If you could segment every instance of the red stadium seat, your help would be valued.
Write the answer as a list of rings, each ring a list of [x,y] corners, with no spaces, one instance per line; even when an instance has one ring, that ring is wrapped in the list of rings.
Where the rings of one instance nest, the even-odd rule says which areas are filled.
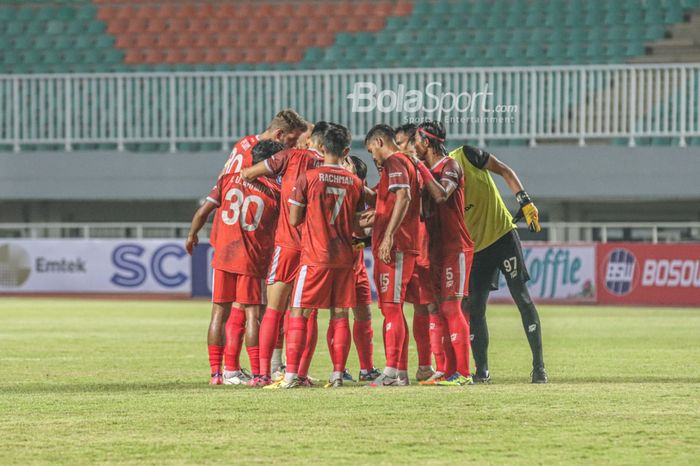
[[[148,24],[148,20],[145,18],[133,18],[128,21],[127,29],[126,32],[131,33],[137,33],[142,32],[147,30]]]
[[[161,33],[165,32],[168,28],[168,24],[166,18],[157,17],[148,19],[148,23],[145,31],[152,33]]]
[[[114,35],[119,35],[124,34],[128,30],[129,20],[124,18],[113,18],[107,22],[107,26],[106,33]]]

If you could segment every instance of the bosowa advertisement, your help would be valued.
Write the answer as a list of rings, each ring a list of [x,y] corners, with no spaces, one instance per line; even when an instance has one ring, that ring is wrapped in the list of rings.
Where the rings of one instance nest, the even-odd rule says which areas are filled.
[[[656,245],[640,243],[614,243],[598,245],[599,289],[599,303],[604,304],[684,305],[700,305],[700,244],[660,244]]]

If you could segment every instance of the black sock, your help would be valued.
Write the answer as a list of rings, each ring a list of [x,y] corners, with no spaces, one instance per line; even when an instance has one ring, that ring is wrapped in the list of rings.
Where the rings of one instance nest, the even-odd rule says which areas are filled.
[[[523,326],[525,332],[531,349],[533,360],[533,368],[544,368],[541,327],[539,316],[536,308],[524,283],[518,281],[514,281],[508,284],[512,296],[520,312]]]
[[[487,297],[473,295],[466,299],[466,306],[470,322],[470,336],[472,353],[476,366],[476,373],[481,376],[485,376],[488,372],[488,357],[489,335],[487,323],[485,315]]]

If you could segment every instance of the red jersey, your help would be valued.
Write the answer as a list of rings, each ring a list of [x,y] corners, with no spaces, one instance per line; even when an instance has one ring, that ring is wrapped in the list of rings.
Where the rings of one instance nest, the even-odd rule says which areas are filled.
[[[408,209],[403,221],[395,233],[393,250],[398,250],[404,253],[418,255],[420,249],[418,232],[420,219],[420,195],[418,174],[416,168],[407,156],[402,153],[397,152],[384,161],[379,183],[376,190],[377,194],[376,207],[372,241],[373,252],[376,256],[394,208],[396,197],[394,193],[397,189],[408,188],[411,198]]]
[[[251,183],[244,181],[239,174],[230,173],[221,176],[206,200],[218,206],[213,224],[219,229],[213,244],[215,251],[212,263],[212,268],[233,273],[258,277],[265,277],[274,247],[273,235],[279,214],[279,190],[270,179],[262,178]]]
[[[252,151],[255,146],[260,140],[259,136],[255,135],[250,135],[239,140],[234,146],[223,168],[221,175],[232,173],[237,175],[244,168],[252,167]]]
[[[323,165],[323,158],[317,151],[304,149],[286,149],[265,160],[265,167],[273,174],[281,177],[281,198],[285,203],[291,196],[299,176],[308,170]],[[289,220],[289,207],[285,204],[281,209],[278,225],[275,236],[275,244],[296,250],[301,250],[301,227],[291,227]]]
[[[220,178],[227,174],[238,174],[244,168],[252,166],[252,152],[253,148],[260,140],[259,136],[255,135],[250,135],[239,140],[234,146],[222,170],[219,175]],[[213,223],[210,235],[210,243],[213,245],[216,241],[218,230],[216,223]]]
[[[352,268],[354,261],[352,238],[355,213],[363,211],[365,206],[362,181],[357,177],[339,165],[323,165],[300,175],[289,203],[300,206],[306,207],[306,216],[303,224],[301,263],[305,265],[333,268]]]
[[[434,178],[440,183],[446,182],[455,186],[455,190],[446,202],[439,204],[429,198],[425,210],[429,241],[430,257],[439,260],[473,248],[473,242],[465,225],[464,220],[464,178],[462,169],[458,162],[449,157],[444,157],[430,169]]]

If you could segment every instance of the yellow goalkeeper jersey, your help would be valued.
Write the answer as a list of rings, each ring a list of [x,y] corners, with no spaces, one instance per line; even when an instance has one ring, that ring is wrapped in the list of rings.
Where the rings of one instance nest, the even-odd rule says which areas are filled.
[[[512,222],[513,218],[506,207],[493,179],[487,169],[484,168],[490,156],[488,152],[469,146],[464,146],[452,151],[449,155],[459,163],[464,173],[464,203],[465,207],[464,216],[465,223],[475,244],[475,252],[485,249],[507,233],[517,227]]]

